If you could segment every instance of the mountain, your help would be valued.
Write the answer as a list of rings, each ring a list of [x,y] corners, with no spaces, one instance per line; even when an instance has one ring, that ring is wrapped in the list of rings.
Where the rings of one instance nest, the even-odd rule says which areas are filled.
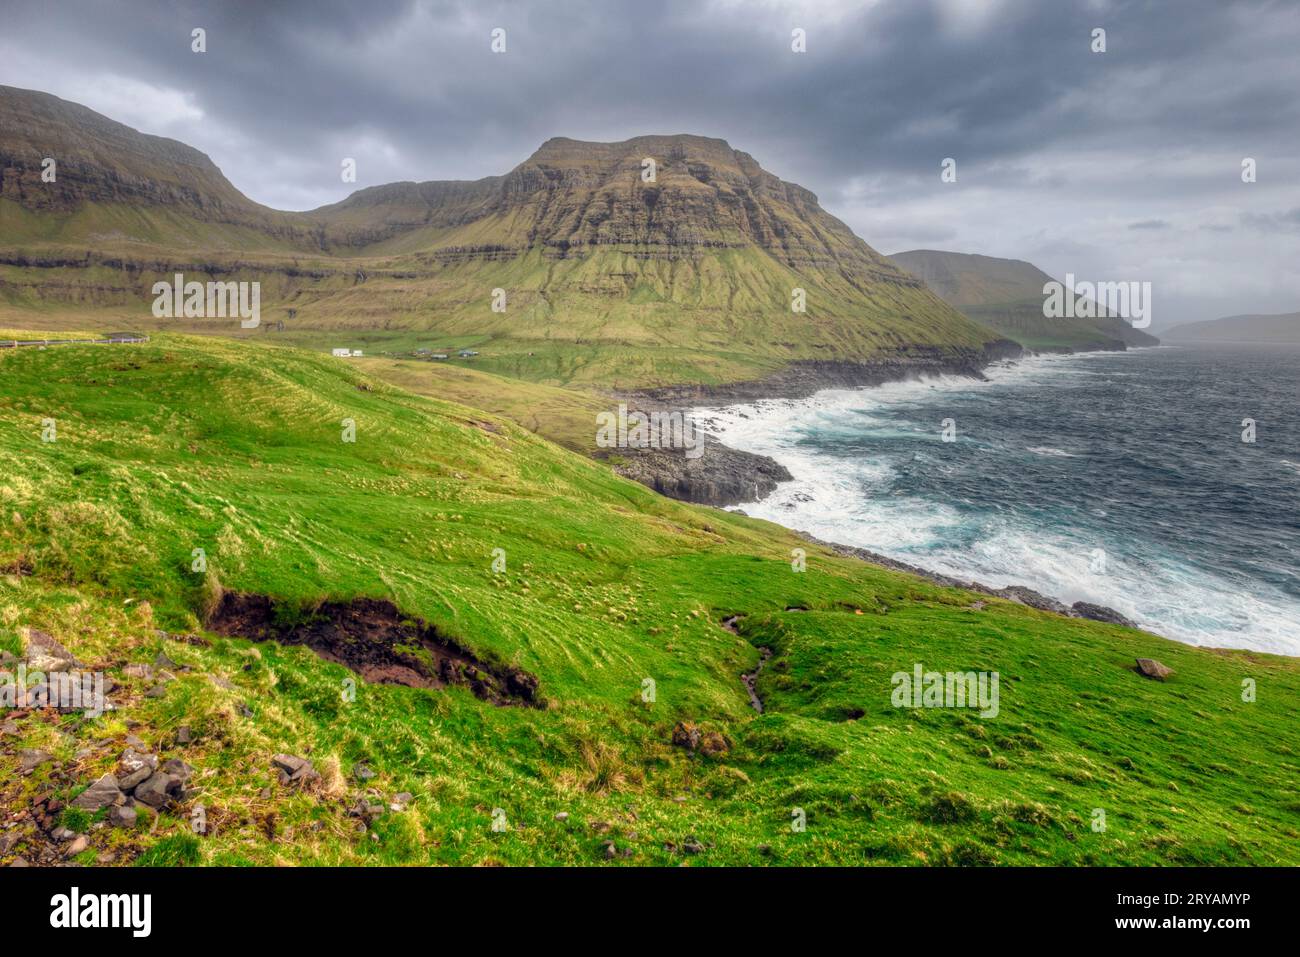
[[[894,254],[888,258],[904,270],[924,280],[931,289],[970,318],[1036,351],[1061,351],[1123,350],[1129,346],[1156,345],[1159,340],[1116,317],[1052,319],[1043,316],[1043,286],[1053,278],[1028,262],[979,255],[929,250],[913,250]]]
[[[1179,325],[1163,331],[1162,335],[1165,340],[1171,342],[1250,342],[1273,343],[1300,343],[1300,312],[1284,314],[1247,314]]]
[[[60,304],[112,314],[114,325],[150,326],[151,284],[182,270],[188,279],[260,280],[263,314],[288,341],[319,346],[336,335],[367,333],[367,344],[473,345],[488,370],[553,384],[634,387],[755,380],[797,363],[866,364],[915,360],[974,363],[1009,343],[963,316],[822,209],[813,193],[773,175],[722,140],[690,135],[645,136],[613,144],[552,138],[511,172],[470,182],[397,183],[361,190],[339,203],[301,214],[271,210],[244,198],[207,157],[183,144],[141,133],[47,94],[2,87],[0,93],[0,299],[12,326],[24,310],[57,311]],[[59,160],[57,183],[41,182],[41,160],[48,155]],[[212,332],[211,321],[167,322],[174,328]],[[656,164],[652,183],[641,177],[648,158]],[[504,293],[504,311],[491,309],[496,289]],[[793,310],[802,289],[807,311]]]

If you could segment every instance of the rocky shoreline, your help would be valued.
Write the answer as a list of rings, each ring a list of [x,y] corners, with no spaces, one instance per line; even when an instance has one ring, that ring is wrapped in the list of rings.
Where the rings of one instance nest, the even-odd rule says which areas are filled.
[[[763,379],[719,385],[683,385],[620,394],[616,397],[627,402],[630,411],[646,413],[665,412],[687,414],[692,407],[776,399],[803,399],[825,389],[852,389],[941,375],[957,375],[983,380],[983,369],[993,362],[1022,356],[1021,346],[1007,339],[989,344],[983,352],[964,355],[925,350],[867,363],[835,361],[796,362]],[[769,457],[733,449],[706,435],[701,455],[689,459],[681,449],[644,448],[619,449],[614,470],[667,496],[694,503],[725,507],[759,501],[771,493],[779,482],[792,480],[787,469]]]
[[[749,402],[772,398],[800,399],[826,389],[852,389],[941,375],[956,375],[983,380],[983,369],[993,362],[1021,357],[1026,351],[1010,340],[998,340],[979,355],[955,356],[936,353],[900,357],[872,363],[824,362],[797,362],[764,379],[716,386],[697,385],[669,387],[619,395],[633,410],[643,412],[688,412],[692,407]],[[701,455],[689,459],[681,449],[621,449],[615,471],[672,498],[722,508],[759,501],[793,476],[771,457],[735,450],[706,435]],[[1044,611],[1133,628],[1137,625],[1112,608],[1085,602],[1065,603],[1018,584],[996,589],[979,582],[963,580],[899,561],[866,549],[821,540],[802,530],[793,530],[802,538],[840,554],[917,576],[942,586],[958,588],[1016,602]]]

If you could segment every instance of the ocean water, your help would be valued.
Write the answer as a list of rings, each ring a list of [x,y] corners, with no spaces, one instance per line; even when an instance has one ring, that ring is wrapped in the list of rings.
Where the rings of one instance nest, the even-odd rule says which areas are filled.
[[[1111,606],[1149,630],[1187,643],[1300,655],[1300,348],[1235,346],[1226,348],[1170,347],[1070,356],[1037,356],[990,368],[987,382],[947,377],[860,390],[829,390],[804,400],[775,400],[694,412],[700,425],[733,447],[772,456],[795,476],[762,502],[743,506],[744,511],[836,542],[863,547],[924,567],[997,587],[1020,583],[1067,602],[1082,600]],[[1243,419],[1255,420],[1255,442],[1242,442]],[[944,419],[951,419],[956,441],[943,441]]]

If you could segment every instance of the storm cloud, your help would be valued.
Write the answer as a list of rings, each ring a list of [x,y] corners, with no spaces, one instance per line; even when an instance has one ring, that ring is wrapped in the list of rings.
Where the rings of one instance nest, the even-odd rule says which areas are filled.
[[[814,190],[826,208],[883,253],[921,246],[1031,260],[1055,276],[1153,282],[1155,327],[1232,313],[1293,311],[1300,307],[1300,238],[1294,224],[1300,201],[1300,15],[1292,2],[964,0],[781,3],[758,0],[607,0],[245,3],[4,0],[0,83],[52,92],[142,130],[179,139],[209,154],[236,186],[257,201],[282,209],[306,209],[340,200],[355,188],[399,180],[476,178],[506,172],[552,135],[611,141],[641,134],[689,132],[725,138],[776,174]],[[343,158],[357,160],[357,183],[340,181]],[[193,29],[206,30],[207,53],[191,52]],[[956,160],[956,182],[940,181],[943,159]],[[1245,158],[1256,161],[1256,183],[1241,181]],[[492,52],[492,30],[505,30],[505,53]],[[806,53],[791,50],[796,28],[806,33]],[[1092,52],[1096,29],[1105,29],[1106,52]]]

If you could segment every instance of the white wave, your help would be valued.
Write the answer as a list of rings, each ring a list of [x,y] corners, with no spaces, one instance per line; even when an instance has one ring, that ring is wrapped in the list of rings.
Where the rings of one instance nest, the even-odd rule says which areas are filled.
[[[746,513],[844,544],[862,547],[938,572],[998,587],[1019,583],[1066,602],[1085,601],[1112,607],[1148,630],[1194,645],[1244,648],[1300,656],[1300,603],[1274,587],[1230,582],[1175,555],[1148,555],[1145,541],[1088,542],[1072,539],[1067,532],[1034,527],[1028,518],[1014,514],[972,514],[935,501],[894,494],[895,464],[886,454],[847,457],[829,452],[816,443],[837,436],[869,440],[889,435],[912,437],[929,430],[924,423],[901,420],[888,407],[913,402],[933,391],[980,391],[1048,381],[1070,375],[1087,356],[1035,356],[1016,364],[991,368],[985,382],[950,376],[888,384],[867,390],[827,390],[802,400],[770,400],[694,412],[702,427],[733,447],[771,457],[788,468],[794,480],[781,485],[762,502],[742,506]],[[1100,546],[1109,555],[1105,575],[1092,572],[1091,552]],[[1038,455],[1076,457],[1066,451],[1046,446],[1027,449]],[[1300,472],[1300,464],[1282,459],[1284,466]],[[937,441],[941,425],[931,425]]]

